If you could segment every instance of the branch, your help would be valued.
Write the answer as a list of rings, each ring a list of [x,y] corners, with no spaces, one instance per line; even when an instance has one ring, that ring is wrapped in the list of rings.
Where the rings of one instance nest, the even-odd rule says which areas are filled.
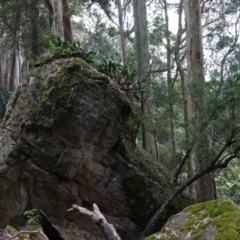
[[[33,231],[21,231],[17,233],[17,234],[10,238],[8,239],[14,239],[18,236],[23,233],[30,234],[38,234],[42,235],[45,240],[49,240],[47,236],[40,230],[37,230]]]
[[[72,211],[77,210],[81,213],[86,215],[90,217],[100,229],[101,229],[105,236],[107,240],[121,240],[116,231],[113,225],[108,223],[106,219],[100,211],[97,205],[94,202],[93,207],[93,212],[88,210],[88,209],[81,207],[77,205],[72,205],[72,208],[68,209],[67,212],[71,212]]]
[[[188,158],[191,152],[192,148],[190,148],[186,153],[182,160],[181,161],[177,169],[177,170],[174,175],[173,180],[173,186],[176,187],[178,183],[178,179],[179,175],[181,172],[186,162],[186,161]]]
[[[124,34],[125,38],[129,37],[134,31],[134,25],[132,28],[127,30]]]
[[[131,4],[131,1],[129,1],[126,3],[125,4],[122,8],[122,11],[125,11],[128,5]]]
[[[151,69],[150,74],[157,73],[162,73],[167,71],[169,69],[165,68],[161,68],[163,69],[158,69],[152,70]],[[173,66],[172,64],[171,69],[174,69],[174,65]]]

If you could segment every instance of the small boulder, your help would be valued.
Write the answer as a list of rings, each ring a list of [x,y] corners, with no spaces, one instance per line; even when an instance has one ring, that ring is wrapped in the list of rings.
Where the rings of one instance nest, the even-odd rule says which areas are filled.
[[[236,240],[240,239],[239,229],[240,219],[240,209],[237,205],[230,201],[216,200],[212,200],[214,201],[205,202],[189,206],[179,213],[170,218],[161,230],[161,231],[150,236],[145,239],[148,240],[159,240],[163,239],[165,240],[169,239],[174,240],[215,240],[219,239],[226,240]]]

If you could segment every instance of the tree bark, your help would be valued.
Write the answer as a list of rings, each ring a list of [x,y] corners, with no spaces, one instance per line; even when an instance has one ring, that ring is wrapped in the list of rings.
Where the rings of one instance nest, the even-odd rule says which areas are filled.
[[[6,53],[5,54],[4,59],[4,63],[3,78],[3,89],[7,90],[8,88],[9,74],[10,58],[10,53],[8,52]]]
[[[32,42],[31,47],[32,45],[32,58],[34,59],[40,55],[39,43],[38,38],[38,24],[37,20],[38,16],[38,11],[37,4],[38,0],[37,1],[33,1],[31,5],[31,17],[32,35],[32,39],[31,37]]]
[[[49,11],[49,22],[50,30],[52,28],[53,20],[53,5],[52,0],[45,0],[45,3]]]
[[[62,10],[62,2],[59,0],[53,0],[53,11],[54,21],[55,31],[56,37],[61,39],[63,42],[64,38],[63,21]]]
[[[56,37],[61,39],[62,40],[72,43],[74,38],[73,35],[71,16],[69,6],[69,1],[67,0],[45,0],[46,5],[49,10],[50,18],[50,27],[52,19],[51,16],[53,16]]]
[[[175,57],[177,66],[177,70],[179,73],[181,81],[181,87],[182,95],[183,107],[184,123],[185,139],[186,143],[190,143],[190,138],[189,119],[189,103],[190,99],[189,98],[190,96],[188,91],[187,90],[185,75],[186,75],[182,66],[181,60],[180,57],[180,48],[182,36],[185,31],[182,26],[182,20],[183,6],[184,0],[181,0],[179,4],[179,8],[178,13],[179,14],[178,19],[178,29],[177,36],[175,42]],[[187,164],[188,174],[188,178],[191,178],[193,175],[195,170],[195,166],[193,156],[190,152],[188,155]],[[189,191],[192,196],[196,196],[195,191],[193,184],[189,187]],[[186,146],[187,149],[190,146]]]
[[[186,28],[186,51],[187,55],[188,77],[187,83],[190,94],[189,109],[189,115],[191,122],[191,135],[196,136],[191,139],[192,142],[196,142],[196,151],[192,153],[192,157],[196,167],[195,171],[200,172],[205,169],[207,164],[206,159],[209,153],[209,143],[207,134],[207,130],[202,131],[203,126],[202,125],[205,118],[205,108],[204,91],[205,85],[203,59],[202,29],[201,24],[201,17],[200,0],[185,0],[184,4],[185,8]],[[196,194],[197,202],[207,201],[214,199],[214,189],[211,178],[209,174],[207,174],[196,182]]]
[[[10,71],[9,75],[8,90],[12,92],[14,91],[19,81],[19,64],[18,51],[17,42],[16,42],[13,47],[11,51],[10,60]],[[17,41],[17,39],[15,40]]]
[[[10,91],[14,91],[15,89],[15,87],[19,81],[19,53],[18,55],[19,47],[19,32],[21,20],[21,13],[22,15],[21,7],[17,12],[16,10],[16,14],[13,20],[13,24],[12,43],[12,47],[10,55],[10,68],[8,86],[8,90]]]
[[[0,57],[1,55],[0,60],[0,89],[3,89],[3,75],[2,60],[3,60],[2,57],[3,56],[1,48],[0,49]]]
[[[123,21],[122,6],[122,0],[117,0],[118,6],[118,13],[119,21],[120,35],[121,49],[122,57],[122,61],[124,67],[126,64],[126,41],[124,27]]]
[[[170,50],[171,44],[170,40],[169,23],[168,10],[167,1],[165,0],[163,0],[165,17],[166,25],[166,33],[165,33],[167,44],[166,48],[167,52],[167,82],[168,88],[169,108],[169,115],[170,135],[171,141],[172,155],[173,159],[176,155],[177,148],[177,144],[175,130],[174,113],[173,106],[173,102],[172,98],[173,98],[172,92],[173,88],[173,83],[171,73],[171,68],[172,70],[171,63],[171,54]]]
[[[152,127],[153,123],[152,119],[153,109],[151,98],[150,70],[150,66],[149,62],[150,58],[149,50],[148,35],[147,25],[147,21],[146,0],[133,0],[134,23],[135,39],[135,45],[137,57],[137,69],[138,77],[139,81],[145,80],[146,83],[145,92],[142,94],[141,101],[142,112],[145,119],[144,123],[142,124],[142,128],[143,148],[150,153],[157,159],[157,151],[155,139],[154,135],[152,133]]]
[[[73,37],[73,32],[72,27],[71,16],[69,7],[69,3],[68,0],[62,0],[62,8],[63,24],[64,36],[64,40],[69,42],[72,43],[74,38]]]

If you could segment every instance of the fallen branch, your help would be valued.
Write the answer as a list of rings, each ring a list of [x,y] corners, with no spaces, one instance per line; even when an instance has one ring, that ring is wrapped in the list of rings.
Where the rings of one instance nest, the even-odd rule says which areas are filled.
[[[68,209],[67,212],[77,210],[81,213],[86,215],[90,217],[100,229],[101,229],[105,236],[107,240],[121,240],[121,239],[118,235],[113,225],[108,223],[106,219],[100,211],[97,205],[94,202],[93,207],[93,211],[89,211],[88,209],[81,207],[77,205],[72,205],[72,208]]]
[[[38,234],[42,235],[45,240],[49,240],[47,236],[40,230],[36,230],[34,231],[21,231],[17,233],[17,234],[12,237],[8,238],[11,239],[13,239],[20,235],[21,234],[25,233],[26,234],[31,234],[29,235],[34,234]]]

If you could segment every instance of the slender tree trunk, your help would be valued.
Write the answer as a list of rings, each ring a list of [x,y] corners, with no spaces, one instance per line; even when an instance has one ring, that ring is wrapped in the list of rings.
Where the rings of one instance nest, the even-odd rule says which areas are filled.
[[[207,165],[206,160],[209,153],[209,143],[207,134],[206,129],[203,129],[202,123],[203,123],[205,116],[204,89],[205,82],[204,77],[203,54],[202,33],[201,22],[200,0],[185,0],[186,33],[187,45],[187,54],[188,76],[188,86],[190,93],[189,109],[191,118],[191,134],[198,136],[191,139],[195,142],[196,139],[196,150],[193,156],[196,167],[196,172],[200,172],[205,169]],[[197,202],[207,201],[213,199],[214,199],[214,189],[209,173],[196,182],[196,186]]]
[[[122,61],[124,67],[126,64],[126,41],[123,20],[122,4],[122,0],[117,0],[118,6],[119,25],[120,29],[120,39],[121,45]]]
[[[190,95],[187,90],[185,75],[184,69],[183,69],[180,57],[180,47],[182,36],[185,31],[182,26],[182,22],[183,4],[184,0],[181,0],[179,4],[178,15],[179,13],[178,20],[178,29],[177,36],[175,42],[175,57],[177,66],[177,70],[179,73],[181,81],[181,86],[183,105],[184,125],[185,137],[186,143],[188,143],[186,146],[186,152],[189,148],[190,138],[189,119],[189,101],[190,101],[189,97]],[[193,175],[195,170],[195,166],[193,156],[190,152],[187,163],[188,175],[189,180]],[[196,196],[195,191],[194,184],[193,184],[189,186],[189,191],[192,196]]]
[[[13,47],[11,51],[10,64],[10,71],[9,75],[8,90],[10,91],[14,91],[18,81],[19,77],[19,68],[18,55],[17,42],[15,42]]]
[[[31,17],[32,35],[32,39],[31,37],[32,43],[32,58],[35,58],[39,56],[40,54],[39,46],[38,35],[38,24],[37,20],[38,16],[38,11],[37,4],[38,0],[34,1],[33,1],[31,5]]]
[[[19,60],[18,56],[19,46],[19,31],[20,27],[21,17],[22,12],[19,8],[16,12],[15,18],[13,20],[13,28],[12,41],[13,43],[10,55],[10,70],[9,75],[8,90],[10,91],[14,91],[16,86],[19,81]]]
[[[45,3],[49,11],[49,24],[50,30],[52,28],[53,20],[53,5],[52,0],[45,0]]]
[[[64,36],[64,40],[72,43],[74,38],[73,39],[73,34],[71,18],[70,10],[69,8],[69,4],[68,0],[62,0],[62,8],[63,24]]]
[[[62,8],[62,4],[61,0],[53,0],[53,9],[54,21],[55,31],[56,37],[62,39],[60,40],[64,40],[64,36],[63,23]]]
[[[173,83],[171,73],[171,54],[170,49],[171,45],[170,40],[169,23],[168,12],[168,8],[166,0],[163,0],[165,16],[166,26],[166,31],[167,49],[167,78],[168,88],[169,108],[169,112],[170,124],[169,122],[170,128],[170,134],[173,157],[176,155],[177,146],[175,130],[174,113],[173,106],[173,102],[172,98],[173,98],[172,92],[173,88]]]
[[[2,56],[3,58],[1,47],[0,49],[0,57],[1,55],[0,60],[0,89],[3,89],[3,74],[2,61],[3,61]]]
[[[4,63],[3,78],[3,89],[7,90],[8,89],[9,75],[10,58],[10,53],[5,53],[4,59]]]
[[[145,92],[142,95],[141,103],[142,107],[142,112],[145,118],[145,122],[142,125],[143,148],[157,158],[157,151],[155,139],[154,135],[152,133],[152,129],[153,121],[151,120],[153,109],[151,98],[150,74],[150,66],[149,62],[150,58],[149,49],[148,36],[147,25],[147,21],[146,0],[133,0],[134,21],[135,41],[135,45],[137,56],[137,63],[138,77],[140,81],[144,79],[146,82]]]

